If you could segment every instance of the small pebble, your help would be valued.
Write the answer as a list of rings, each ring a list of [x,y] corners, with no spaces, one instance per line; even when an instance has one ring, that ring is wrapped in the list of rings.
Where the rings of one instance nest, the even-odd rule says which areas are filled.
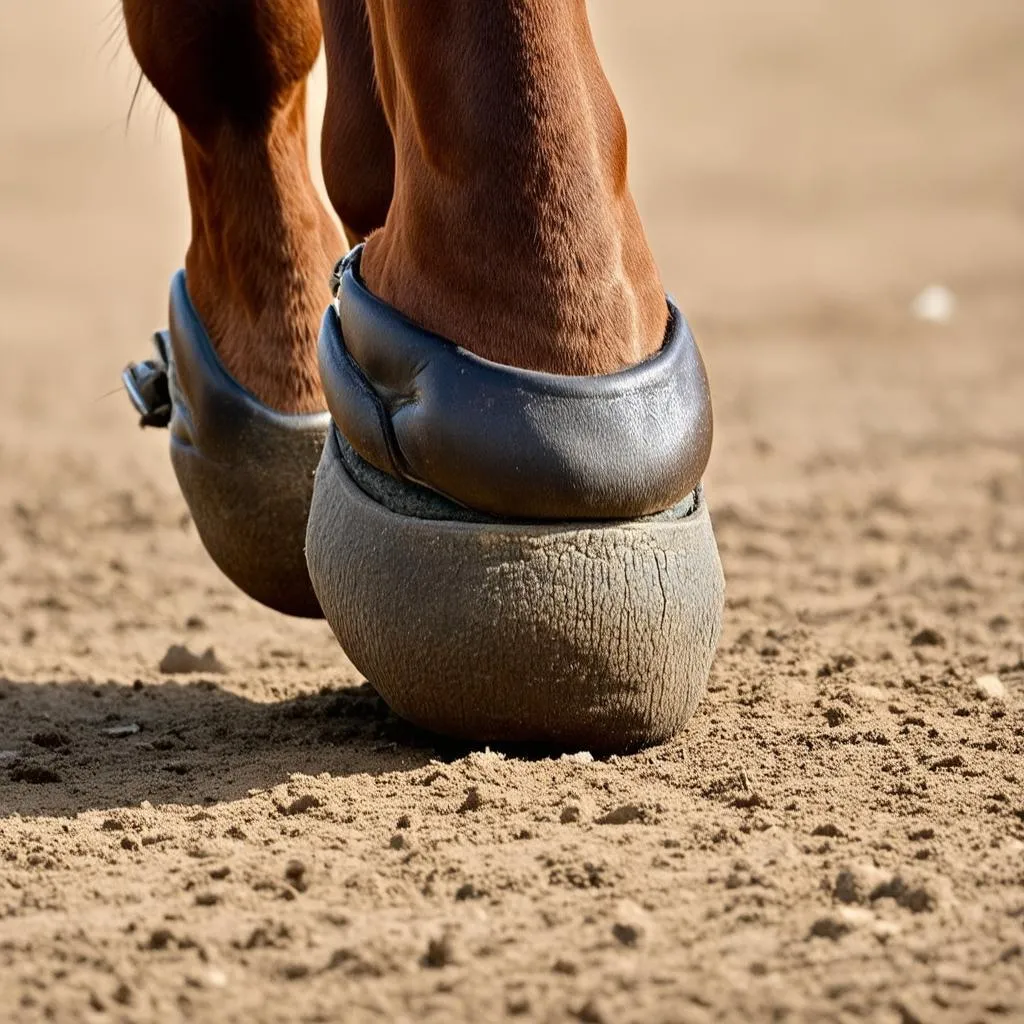
[[[993,700],[1004,701],[1007,696],[1007,690],[1004,684],[997,675],[982,675],[975,680],[976,692],[979,699],[984,700]]]
[[[212,646],[200,655],[196,655],[183,645],[171,645],[159,663],[159,672],[166,674],[216,673],[225,673],[228,669],[219,661]]]
[[[138,723],[132,722],[118,725],[103,730],[104,734],[113,738],[123,738],[137,734],[141,731],[141,727]]]
[[[580,763],[591,763],[595,760],[592,753],[588,751],[580,751],[572,754],[563,754],[560,759],[564,761],[572,761]]]
[[[911,307],[912,314],[917,319],[925,322],[943,325],[950,322],[956,310],[956,297],[950,289],[940,284],[931,284],[922,290],[914,300]]]

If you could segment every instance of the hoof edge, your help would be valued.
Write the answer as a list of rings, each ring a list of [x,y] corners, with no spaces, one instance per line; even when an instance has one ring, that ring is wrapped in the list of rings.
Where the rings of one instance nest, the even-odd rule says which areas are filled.
[[[703,696],[720,629],[725,585],[707,507],[701,495],[677,517],[666,515],[621,523],[534,524],[445,521],[400,515],[367,495],[346,470],[336,432],[331,431],[317,472],[307,533],[307,558],[311,580],[324,613],[346,653],[399,716],[433,731],[479,742],[537,742],[566,748],[610,751],[635,748],[667,739],[685,725]]]

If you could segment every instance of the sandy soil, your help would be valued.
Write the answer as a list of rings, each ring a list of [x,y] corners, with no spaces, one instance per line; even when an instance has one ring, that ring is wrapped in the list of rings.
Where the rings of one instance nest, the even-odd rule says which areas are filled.
[[[257,608],[216,575],[190,526],[158,433],[140,433],[122,396],[102,398],[163,317],[166,281],[182,256],[188,226],[173,124],[144,89],[127,132],[131,63],[104,46],[108,0],[4,0],[0,60],[0,1020],[20,1021],[480,1021],[689,1022],[750,1020],[940,1022],[1024,1020],[1024,131],[1024,10],[1018,0],[906,0],[593,3],[598,39],[632,127],[634,182],[668,283],[695,323],[712,374],[720,430],[708,484],[730,588],[725,634],[707,698],[685,735],[658,750],[600,761],[456,749],[395,722],[353,671],[322,624],[294,623]],[[950,287],[958,302],[949,324],[922,323],[910,313],[915,295],[932,281]],[[169,645],[185,643],[197,654],[212,646],[225,671],[173,676],[159,669]],[[998,675],[1004,696],[984,699],[977,678]]]

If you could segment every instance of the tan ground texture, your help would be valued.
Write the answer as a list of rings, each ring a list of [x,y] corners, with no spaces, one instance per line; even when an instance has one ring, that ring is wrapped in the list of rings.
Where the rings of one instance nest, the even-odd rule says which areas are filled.
[[[597,38],[632,127],[632,178],[669,286],[693,319],[712,374],[719,430],[708,486],[730,588],[725,633],[707,697],[685,735],[657,750],[608,760],[457,749],[396,722],[345,660],[323,624],[293,622],[257,608],[216,574],[191,528],[158,432],[140,433],[116,384],[123,363],[145,353],[188,234],[174,126],[145,88],[125,131],[134,78],[127,55],[106,47],[108,0],[2,0],[0,57],[0,1021],[549,1021],[618,1022],[799,1021],[971,1022],[1024,1021],[1024,8],[1018,0],[777,0],[593,2]],[[957,303],[948,323],[925,323],[911,313],[914,297],[931,282],[951,288]],[[165,675],[159,664],[172,643],[217,656],[199,675]]]

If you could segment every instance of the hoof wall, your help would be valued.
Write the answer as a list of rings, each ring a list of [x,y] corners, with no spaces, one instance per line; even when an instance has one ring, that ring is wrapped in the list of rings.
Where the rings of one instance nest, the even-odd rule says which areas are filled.
[[[684,727],[702,698],[719,635],[725,584],[708,511],[700,491],[676,510],[643,520],[609,523],[529,524],[422,517],[389,507],[357,483],[336,430],[331,430],[317,472],[307,534],[307,562],[319,604],[346,653],[397,714],[426,729],[479,742],[533,742],[594,751],[628,750],[667,739]]]
[[[276,611],[298,617],[322,619],[323,615],[310,582],[304,555],[306,523],[312,494],[313,476],[322,446],[322,437],[311,431],[308,437],[290,438],[278,453],[265,449],[256,455],[217,463],[189,444],[171,439],[171,459],[180,487],[204,547],[220,570],[249,597]]]

